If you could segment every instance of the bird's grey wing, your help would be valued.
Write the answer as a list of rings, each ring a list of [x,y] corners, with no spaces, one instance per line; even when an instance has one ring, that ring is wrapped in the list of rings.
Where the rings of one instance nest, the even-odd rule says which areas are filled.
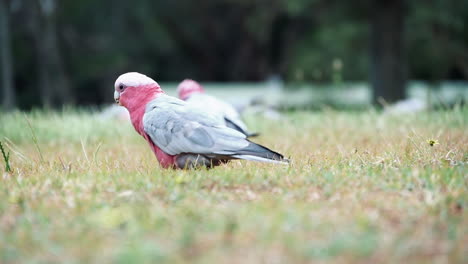
[[[240,149],[247,147],[250,143],[245,139],[245,135],[235,130],[228,128],[217,118],[198,108],[191,107],[184,102],[173,97],[156,99],[148,105],[143,120],[144,131],[148,134],[155,144],[165,152],[171,155],[176,155],[182,153],[215,154],[216,155],[231,155]]]

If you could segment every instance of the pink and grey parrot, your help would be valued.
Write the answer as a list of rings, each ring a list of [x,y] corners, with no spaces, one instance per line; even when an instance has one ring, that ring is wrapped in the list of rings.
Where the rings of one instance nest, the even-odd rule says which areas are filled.
[[[244,134],[248,137],[253,137],[258,136],[258,133],[249,133],[247,127],[241,119],[240,115],[236,109],[231,105],[221,100],[209,95],[205,93],[204,89],[199,83],[195,81],[190,79],[186,79],[179,84],[177,88],[178,95],[180,99],[185,101],[191,105],[205,109],[211,112],[220,116],[224,121],[227,126],[236,130]]]
[[[289,163],[282,155],[267,148],[247,140],[244,134],[226,126],[219,118],[209,112],[197,107],[192,106],[182,100],[166,95],[157,82],[142,74],[134,72],[122,74],[115,82],[114,98],[117,103],[125,107],[129,111],[132,124],[136,130],[149,144],[163,168],[182,168],[210,167],[219,165],[233,159],[240,159],[285,164]]]

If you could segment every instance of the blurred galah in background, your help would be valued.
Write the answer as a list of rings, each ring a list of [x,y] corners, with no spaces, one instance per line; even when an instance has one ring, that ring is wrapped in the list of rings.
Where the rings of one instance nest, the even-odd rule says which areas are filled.
[[[274,163],[287,164],[288,162],[282,155],[258,144],[249,141],[244,134],[234,129],[227,127],[224,122],[207,110],[193,106],[179,99],[166,95],[157,82],[143,74],[132,72],[121,75],[115,82],[114,98],[117,103],[125,107],[129,111],[132,124],[136,130],[150,145],[162,167],[167,168],[183,168],[210,167],[222,164],[232,159],[240,159]]]
[[[401,100],[393,104],[389,105],[384,105],[384,114],[399,115],[413,114],[417,113],[422,112],[428,109],[428,105],[427,102],[421,99],[417,98],[408,98],[410,99]]]
[[[258,133],[250,133],[247,128],[245,124],[241,119],[239,112],[230,104],[219,99],[209,95],[205,93],[204,88],[197,82],[190,79],[186,79],[180,83],[177,88],[177,92],[180,99],[185,101],[189,104],[193,106],[205,109],[207,111],[217,115],[222,119],[223,119],[226,125],[227,126],[236,130],[242,133],[248,137],[253,137],[258,136]]]
[[[110,105],[106,105],[98,114],[98,117],[104,120],[114,120],[122,122],[127,122],[130,120],[130,116],[128,110],[124,108],[114,104]]]

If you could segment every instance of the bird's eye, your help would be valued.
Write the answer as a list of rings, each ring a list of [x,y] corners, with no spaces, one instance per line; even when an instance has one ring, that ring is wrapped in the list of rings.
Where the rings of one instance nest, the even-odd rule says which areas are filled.
[[[120,84],[119,87],[120,90],[123,90],[124,89],[124,85],[122,84]]]

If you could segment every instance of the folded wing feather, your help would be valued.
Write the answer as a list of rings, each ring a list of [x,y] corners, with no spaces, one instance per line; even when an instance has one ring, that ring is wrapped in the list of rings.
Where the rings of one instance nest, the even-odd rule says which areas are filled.
[[[182,153],[215,154],[213,155],[234,155],[238,151],[249,146],[250,142],[246,140],[246,136],[238,131],[228,128],[215,116],[198,108],[189,106],[185,102],[173,97],[162,95],[148,103],[143,120],[144,130],[158,147],[168,154],[175,155]]]

